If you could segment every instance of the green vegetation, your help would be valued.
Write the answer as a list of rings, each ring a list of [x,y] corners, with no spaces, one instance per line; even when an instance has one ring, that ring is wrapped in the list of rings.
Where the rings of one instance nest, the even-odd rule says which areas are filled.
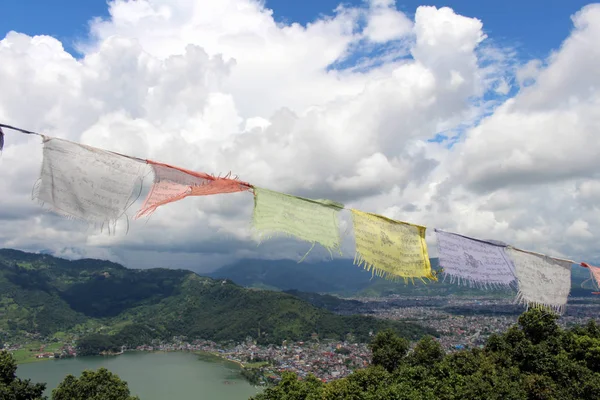
[[[223,281],[199,276],[189,271],[165,269],[135,270],[126,268],[114,263],[96,260],[69,261],[45,255],[32,254],[11,250],[0,250],[0,329],[14,338],[37,334],[42,337],[78,338],[79,355],[120,351],[121,346],[134,347],[157,340],[169,340],[174,336],[209,339],[219,342],[241,341],[250,336],[262,344],[280,343],[284,340],[306,340],[315,332],[321,338],[343,338],[350,332],[358,340],[367,341],[372,333],[388,327],[406,338],[415,339],[426,333],[437,334],[433,330],[409,323],[385,321],[365,316],[341,316],[313,306],[300,298],[286,293],[245,289],[228,280]]]
[[[52,400],[139,400],[138,396],[131,396],[130,391],[126,382],[121,380],[118,375],[112,373],[105,368],[101,368],[96,371],[84,371],[79,379],[72,375],[67,375],[57,388],[52,391]]]
[[[530,400],[536,399],[545,400],[600,399],[600,327],[592,320],[584,327],[575,327],[568,330],[561,329],[556,323],[557,316],[540,309],[533,309],[520,316],[518,323],[503,334],[490,337],[484,349],[466,350],[446,355],[437,342],[430,337],[423,338],[412,352],[408,352],[408,342],[389,331],[379,332],[370,345],[373,353],[373,363],[369,368],[357,371],[345,378],[325,384],[314,377],[301,381],[292,373],[286,373],[279,384],[256,396],[254,400],[308,399],[313,400],[356,399],[425,400],[515,399]]]
[[[52,390],[52,400],[139,400],[139,398],[131,396],[127,383],[123,381],[116,375],[101,367],[98,371],[84,371],[79,379],[72,375],[66,376],[56,389]],[[42,395],[46,387],[46,383],[33,383],[29,380],[23,380],[16,377],[17,363],[10,353],[0,350],[0,400],[44,400],[48,399]]]
[[[23,380],[16,377],[17,364],[11,354],[5,351],[0,351],[0,399],[11,400],[30,400],[45,399],[42,395],[45,389],[46,385],[42,383],[35,384],[28,380]]]
[[[343,299],[339,297],[327,294],[320,294],[316,293],[302,292],[295,290],[287,290],[285,293],[292,295],[308,302],[317,307],[326,309],[332,311],[339,311],[347,309],[355,309],[362,304],[360,301]]]
[[[284,293],[255,291],[244,289],[230,282],[220,282],[190,274],[188,280],[182,285],[181,293],[153,306],[139,307],[121,314],[112,322],[129,321],[144,321],[143,325],[137,324],[135,330],[128,326],[112,335],[93,335],[91,345],[88,336],[78,342],[78,347],[87,354],[96,354],[102,351],[117,351],[120,345],[136,340],[135,344],[141,344],[141,337],[136,334],[126,335],[126,331],[144,331],[148,343],[152,338],[167,339],[173,336],[185,336],[195,338],[204,338],[221,342],[233,341],[238,342],[249,336],[255,338],[259,344],[280,343],[284,340],[305,340],[311,337],[313,332],[324,338],[341,339],[350,332],[360,341],[367,341],[370,334],[381,329],[390,328],[403,336],[413,339],[419,338],[425,332],[436,334],[431,330],[413,324],[380,320],[373,317],[361,316],[340,316],[312,306],[299,298]]]
[[[50,345],[46,346],[41,342],[37,341],[33,341],[26,344],[20,349],[12,352],[12,354],[18,365],[19,364],[43,361],[40,359],[36,358],[36,354],[40,353],[40,350],[42,347],[44,352],[57,352],[61,345],[60,343],[53,343]]]

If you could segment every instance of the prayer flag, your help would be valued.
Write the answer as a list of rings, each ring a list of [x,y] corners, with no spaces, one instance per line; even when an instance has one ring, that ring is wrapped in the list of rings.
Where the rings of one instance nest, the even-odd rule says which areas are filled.
[[[254,187],[255,197],[253,219],[253,224],[259,237],[270,237],[274,234],[281,234],[295,237],[313,244],[318,243],[331,252],[340,251],[341,241],[339,232],[338,213],[343,208],[342,204],[326,200],[315,200],[298,197],[277,192],[262,188]]]
[[[34,197],[53,211],[67,217],[97,223],[113,223],[124,214],[134,190],[137,180],[142,178],[143,162],[111,152],[64,140],[44,136],[43,160],[40,178],[34,192]]]
[[[571,286],[571,269],[572,261],[553,258],[545,255],[529,252],[509,247],[506,249],[507,253],[511,258],[515,266],[516,274],[518,281],[519,290],[517,298],[518,302],[527,304],[527,307],[532,306],[546,306],[558,313],[564,312]]]
[[[159,206],[176,201],[180,200],[188,196],[198,196],[238,192],[250,189],[250,185],[241,181],[227,177],[215,177],[205,173],[196,172],[169,165],[147,160],[148,164],[152,166],[154,173],[154,183],[136,218],[146,215],[152,214]]]
[[[355,234],[356,246],[355,263],[368,270],[372,270],[374,274],[390,279],[400,277],[405,279],[412,278],[423,278],[436,279],[432,274],[425,239],[425,227],[397,221],[382,216],[351,209]]]
[[[594,283],[595,283],[596,287],[596,288],[600,288],[600,267],[593,266],[589,264],[585,263],[581,263],[581,267],[582,266],[589,269],[591,278]],[[592,292],[592,294],[600,294],[600,292]]]
[[[451,276],[451,282],[458,279],[458,283],[468,283],[471,287],[476,286],[484,287],[491,286],[508,287],[516,281],[515,269],[512,262],[504,250],[506,246],[499,245],[436,229],[439,257],[439,264],[443,268],[445,276]]]

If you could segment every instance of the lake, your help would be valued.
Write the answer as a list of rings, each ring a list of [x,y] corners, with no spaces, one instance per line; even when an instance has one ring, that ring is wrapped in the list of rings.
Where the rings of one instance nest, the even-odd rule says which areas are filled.
[[[132,394],[139,396],[141,400],[163,400],[167,399],[188,400],[242,400],[259,393],[260,389],[255,388],[242,378],[236,365],[228,362],[214,362],[205,360],[192,353],[176,352],[128,352],[122,355],[102,357],[82,357],[52,360],[18,365],[17,376],[26,379],[30,378],[34,382],[47,382],[46,395],[50,398],[51,392],[69,373],[78,377],[84,369],[95,370],[103,366],[127,382]]]

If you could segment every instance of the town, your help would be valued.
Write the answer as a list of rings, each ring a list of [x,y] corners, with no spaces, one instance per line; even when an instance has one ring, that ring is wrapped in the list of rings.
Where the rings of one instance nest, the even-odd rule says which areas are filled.
[[[284,371],[292,371],[302,378],[312,374],[325,382],[346,376],[356,369],[363,368],[369,364],[371,355],[366,344],[361,344],[338,341],[285,342],[280,346],[271,345],[267,346],[259,346],[250,338],[232,348],[224,349],[215,342],[202,340],[196,340],[190,343],[183,341],[179,338],[175,338],[174,343],[142,346],[137,347],[135,351],[187,351],[208,353],[233,362],[246,369],[254,369],[260,372],[260,379],[252,383],[261,384],[277,382]]]

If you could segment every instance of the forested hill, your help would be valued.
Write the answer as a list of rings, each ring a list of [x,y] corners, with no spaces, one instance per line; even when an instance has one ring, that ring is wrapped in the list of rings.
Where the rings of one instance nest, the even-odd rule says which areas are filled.
[[[131,345],[156,338],[169,339],[176,334],[219,341],[238,341],[250,336],[264,343],[304,339],[316,332],[320,337],[338,338],[350,333],[363,340],[367,340],[370,332],[375,332],[389,326],[405,337],[417,338],[426,333],[436,334],[415,324],[389,322],[363,316],[340,316],[312,305],[300,298],[286,293],[246,289],[228,280],[215,280],[184,270],[161,269],[133,270],[111,262],[96,260],[69,261],[47,255],[26,253],[14,250],[0,250],[0,330],[11,335],[22,335],[26,333],[38,333],[45,336],[61,332],[88,334],[102,328],[102,332],[127,340]]]

